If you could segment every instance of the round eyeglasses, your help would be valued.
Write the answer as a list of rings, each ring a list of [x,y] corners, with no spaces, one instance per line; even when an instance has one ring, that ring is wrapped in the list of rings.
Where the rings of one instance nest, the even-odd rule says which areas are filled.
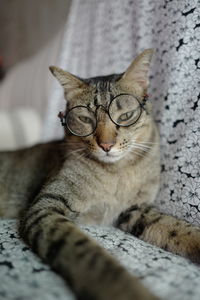
[[[130,94],[124,94],[126,93],[115,96],[112,100],[107,108],[102,105],[97,105],[94,112],[89,106],[80,105],[73,107],[68,111],[67,111],[66,115],[61,112],[58,115],[61,121],[62,126],[66,127],[73,135],[82,137],[86,137],[94,133],[97,127],[97,112],[100,107],[107,113],[111,121],[116,125],[122,127],[128,127],[136,123],[139,119],[142,113],[142,111],[147,100],[147,94],[141,103],[138,98]]]

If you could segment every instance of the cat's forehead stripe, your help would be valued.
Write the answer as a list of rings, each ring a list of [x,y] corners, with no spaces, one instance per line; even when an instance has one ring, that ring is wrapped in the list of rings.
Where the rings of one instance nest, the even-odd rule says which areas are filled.
[[[94,101],[94,105],[97,106],[101,104],[102,105],[104,105],[110,103],[111,99],[114,97],[112,93],[111,92],[111,82],[109,81],[100,81],[96,83],[96,87]]]
[[[98,82],[96,86],[97,87],[96,91],[97,89],[97,95],[96,93],[97,99],[97,105],[101,104],[101,94],[100,90],[101,92],[100,82]]]

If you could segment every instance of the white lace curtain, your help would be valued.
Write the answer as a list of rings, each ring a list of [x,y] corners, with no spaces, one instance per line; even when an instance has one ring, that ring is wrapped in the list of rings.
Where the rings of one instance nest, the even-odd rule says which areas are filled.
[[[200,225],[200,101],[200,0],[185,0],[181,1],[175,0],[112,0],[73,0],[69,19],[67,23],[60,53],[59,66],[77,75],[84,77],[94,76],[121,72],[125,70],[131,61],[138,53],[146,48],[155,48],[155,54],[151,70],[151,86],[149,94],[154,107],[154,114],[160,130],[161,138],[161,160],[162,166],[161,189],[156,203],[164,211]],[[46,120],[44,135],[45,140],[61,137],[62,133],[57,116],[58,111],[64,107],[62,88],[55,81],[49,101],[49,105]]]

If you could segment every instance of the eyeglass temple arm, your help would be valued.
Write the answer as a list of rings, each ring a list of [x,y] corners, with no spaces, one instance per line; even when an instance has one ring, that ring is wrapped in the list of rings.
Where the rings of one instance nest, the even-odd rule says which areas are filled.
[[[144,98],[141,103],[141,105],[144,109],[144,107],[149,98],[149,96],[150,95],[146,94],[145,93]]]
[[[61,112],[61,110],[58,115],[58,116],[60,119],[61,124],[62,126],[66,126],[66,122],[65,119],[66,115],[65,112]]]

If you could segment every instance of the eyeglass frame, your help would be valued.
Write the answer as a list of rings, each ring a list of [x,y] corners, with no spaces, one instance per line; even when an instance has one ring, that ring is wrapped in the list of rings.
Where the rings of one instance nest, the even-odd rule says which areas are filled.
[[[58,116],[60,119],[61,125],[69,130],[72,135],[80,137],[86,137],[93,134],[95,131],[97,127],[98,122],[97,121],[97,111],[101,106],[108,115],[110,119],[116,126],[123,127],[129,127],[137,123],[140,118],[142,114],[142,110],[146,110],[145,107],[144,107],[149,97],[146,93],[141,103],[137,96],[136,98],[134,95],[127,93],[122,93],[113,97],[113,98],[110,102],[107,108],[101,104],[97,105],[95,111],[95,113],[90,107],[83,105],[79,105],[75,106],[68,110],[66,114],[60,111],[58,115]],[[140,109],[140,113],[136,121],[128,125],[120,125],[113,120],[110,114],[110,112],[109,110],[112,103],[118,96],[131,96],[135,98],[138,101]],[[96,119],[96,124],[93,130],[90,134],[84,135],[80,135],[73,132],[72,131],[68,125],[67,118],[67,117],[71,111],[75,108],[79,108],[81,107],[85,108],[87,109],[93,113]]]

